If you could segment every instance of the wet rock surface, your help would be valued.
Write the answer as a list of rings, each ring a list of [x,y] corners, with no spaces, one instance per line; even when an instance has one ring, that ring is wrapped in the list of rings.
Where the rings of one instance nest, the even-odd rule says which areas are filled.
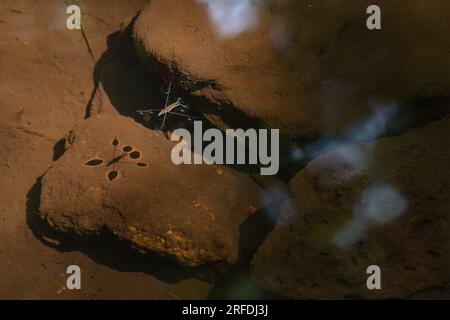
[[[450,283],[448,279],[448,268],[450,264],[449,185],[450,163],[449,139],[436,139],[450,135],[450,120],[445,119],[411,131],[400,136],[365,144],[348,145],[327,153],[310,162],[305,170],[300,171],[289,184],[292,201],[286,204],[274,230],[268,237],[253,259],[251,274],[261,286],[291,298],[417,298],[450,297]],[[367,275],[365,269],[371,265],[378,265],[381,269],[381,290],[368,290],[366,286]]]
[[[141,299],[268,298],[262,287],[284,297],[299,298],[376,297],[449,298],[448,217],[448,120],[371,144],[338,147],[344,143],[368,141],[390,132],[399,133],[441,117],[449,111],[448,1],[378,1],[382,8],[382,31],[367,31],[365,10],[372,1],[248,1],[259,17],[246,16],[251,28],[230,36],[212,21],[204,1],[170,1],[146,0],[77,1],[82,10],[82,31],[65,29],[67,0],[0,1],[0,176],[4,187],[0,193],[0,299]],[[162,120],[137,117],[136,109],[163,107],[169,81],[188,104],[200,111],[217,127],[281,127],[281,135],[307,140],[302,162],[334,149],[314,161],[291,182],[292,209],[287,204],[279,222],[253,261],[252,274],[259,286],[249,279],[248,266],[253,254],[272,229],[280,208],[276,202],[262,220],[259,209],[266,194],[244,174],[223,167],[191,166],[173,167],[170,160],[170,144],[160,133],[145,129],[118,114],[134,117],[149,128],[160,128]],[[234,265],[218,285],[199,280],[195,266],[206,263]],[[66,290],[66,267],[75,263],[83,269],[83,290]],[[366,267],[371,264],[381,265],[382,291],[366,289]],[[183,126],[181,119],[170,116],[166,129]],[[135,16],[145,5],[134,30],[135,43],[130,41]],[[140,58],[158,72],[150,74],[135,54],[135,48]],[[235,26],[235,19],[225,16],[222,27]],[[278,189],[280,203],[284,193],[284,185]],[[65,143],[61,138],[76,126]]]
[[[282,136],[291,138],[312,139],[318,136],[336,134],[349,124],[367,116],[381,108],[394,108],[402,114],[394,121],[401,121],[397,126],[409,128],[413,122],[425,123],[431,119],[437,119],[449,111],[448,105],[421,104],[421,98],[442,97],[448,100],[450,85],[448,54],[450,45],[447,35],[449,22],[445,14],[450,9],[448,1],[433,1],[433,7],[421,1],[411,1],[406,4],[382,0],[382,30],[367,30],[365,12],[371,1],[338,1],[315,3],[308,1],[263,1],[252,4],[241,18],[227,14],[227,8],[216,8],[214,4],[204,5],[199,1],[154,0],[140,13],[134,29],[137,51],[143,60],[167,80],[173,81],[177,87],[196,102],[191,105],[201,111],[216,127],[264,127],[279,128]],[[240,33],[226,34],[227,27],[232,29],[247,24],[249,28]]]
[[[194,165],[174,165],[170,158],[174,142],[169,142],[161,132],[151,131],[126,117],[103,114],[89,119],[72,131],[68,138],[67,150],[52,166],[42,179],[39,216],[53,231],[80,240],[95,240],[107,234],[124,241],[144,253],[155,253],[171,257],[184,266],[195,267],[200,265],[220,263],[230,265],[237,260],[239,241],[239,226],[267,200],[264,193],[247,174],[238,172],[222,166]]]

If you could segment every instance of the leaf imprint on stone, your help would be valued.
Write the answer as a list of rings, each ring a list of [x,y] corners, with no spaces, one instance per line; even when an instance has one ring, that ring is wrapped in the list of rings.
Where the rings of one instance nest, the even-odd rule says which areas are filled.
[[[134,151],[130,153],[130,157],[133,159],[139,159],[141,155],[139,151]]]
[[[131,152],[133,149],[133,147],[128,145],[126,146],[125,146],[121,149],[125,152]]]
[[[104,161],[100,159],[93,159],[91,160],[86,163],[85,164],[85,165],[90,166],[97,166],[103,163]]]
[[[109,181],[111,181],[115,180],[118,176],[118,172],[115,170],[113,170],[109,172],[107,176],[108,176]]]

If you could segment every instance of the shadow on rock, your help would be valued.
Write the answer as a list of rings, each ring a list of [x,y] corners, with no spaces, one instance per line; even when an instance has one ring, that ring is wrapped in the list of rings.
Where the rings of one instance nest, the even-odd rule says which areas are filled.
[[[120,114],[131,117],[140,122],[143,120],[136,116],[136,110],[150,107],[159,106],[164,103],[164,98],[160,90],[162,83],[156,75],[149,73],[147,69],[142,65],[135,55],[132,42],[131,35],[133,27],[134,20],[122,31],[115,32],[108,36],[107,41],[108,50],[102,54],[96,64],[93,75],[94,89],[86,109],[86,118],[92,115],[104,111],[99,110],[95,100],[100,91],[104,91],[112,105]]]
[[[216,284],[211,291],[208,298],[213,299],[278,299],[279,297],[268,291],[262,289],[256,285],[250,276],[250,267],[251,261],[255,253],[269,234],[274,228],[286,196],[286,192],[272,192],[274,200],[270,205],[250,216],[240,225],[239,254],[239,258],[236,263],[223,279]]]

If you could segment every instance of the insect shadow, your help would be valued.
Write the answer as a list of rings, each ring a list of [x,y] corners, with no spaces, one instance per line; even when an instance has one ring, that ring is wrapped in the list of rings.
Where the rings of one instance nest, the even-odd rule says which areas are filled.
[[[127,164],[136,165],[139,167],[146,167],[149,165],[147,163],[139,161],[141,157],[141,153],[137,150],[135,150],[133,146],[129,145],[124,145],[120,150],[119,145],[119,141],[116,137],[111,141],[112,149],[112,158],[108,161],[98,158],[94,158],[86,162],[85,165],[92,167],[96,167],[104,164],[108,170],[107,175],[107,179],[111,182],[118,178],[119,174],[118,165],[121,164]],[[135,161],[126,161],[126,159],[130,159]]]

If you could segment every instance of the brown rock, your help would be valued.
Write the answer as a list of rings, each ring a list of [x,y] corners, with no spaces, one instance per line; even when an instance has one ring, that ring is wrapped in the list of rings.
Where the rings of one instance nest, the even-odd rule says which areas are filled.
[[[342,298],[346,297],[381,298],[450,298],[450,286],[448,267],[450,263],[450,237],[449,208],[450,140],[438,137],[448,137],[450,133],[450,120],[446,119],[409,132],[400,136],[365,144],[346,146],[327,153],[314,160],[290,182],[291,205],[286,205],[275,229],[260,248],[252,263],[252,276],[262,286],[292,298]],[[367,275],[366,270],[369,265],[378,265],[381,269],[381,290],[368,290],[366,286]]]
[[[65,153],[49,170],[42,179],[42,189],[40,207],[40,217],[57,233],[83,240],[95,240],[109,233],[145,253],[150,252],[172,257],[183,265],[193,267],[208,263],[232,264],[238,257],[239,226],[250,214],[249,208],[260,208],[264,195],[248,175],[223,167],[203,165],[173,165],[170,156],[174,143],[167,140],[162,133],[148,130],[129,118],[104,114],[89,119],[73,131],[68,139],[69,144]]]
[[[448,56],[450,41],[446,35],[450,26],[446,14],[450,9],[450,3],[445,0],[433,1],[433,5],[420,1],[399,2],[379,1],[382,11],[382,30],[368,30],[366,9],[373,1],[348,0],[314,3],[310,1],[262,1],[254,6],[259,18],[253,27],[232,37],[223,38],[212,23],[206,6],[199,1],[153,0],[141,13],[134,26],[138,52],[145,61],[179,89],[194,98],[192,105],[203,113],[212,123],[221,128],[258,126],[280,128],[282,137],[311,139],[317,136],[340,132],[347,124],[368,116],[381,107],[400,108],[400,112],[414,118],[400,125],[407,127],[413,122],[424,122],[449,112],[448,107],[415,103],[417,97],[448,97],[450,86],[450,66]],[[235,23],[231,17],[224,23]]]

